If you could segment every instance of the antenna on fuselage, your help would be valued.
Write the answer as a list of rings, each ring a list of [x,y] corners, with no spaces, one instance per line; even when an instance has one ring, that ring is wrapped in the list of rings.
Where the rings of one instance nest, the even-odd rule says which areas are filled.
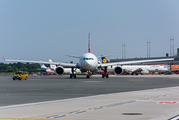
[[[88,52],[91,53],[91,43],[90,34],[89,32],[89,37],[88,48]]]

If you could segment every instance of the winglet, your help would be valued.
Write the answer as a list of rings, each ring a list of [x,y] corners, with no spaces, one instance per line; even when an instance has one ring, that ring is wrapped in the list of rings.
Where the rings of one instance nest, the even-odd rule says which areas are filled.
[[[4,60],[6,59],[2,56],[2,57]]]

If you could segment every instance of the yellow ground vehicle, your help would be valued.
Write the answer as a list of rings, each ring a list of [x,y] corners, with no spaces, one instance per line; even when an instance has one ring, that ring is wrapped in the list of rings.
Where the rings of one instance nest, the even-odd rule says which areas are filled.
[[[28,76],[28,73],[25,71],[17,71],[13,76],[13,80],[18,79],[20,80],[23,79],[27,80]]]

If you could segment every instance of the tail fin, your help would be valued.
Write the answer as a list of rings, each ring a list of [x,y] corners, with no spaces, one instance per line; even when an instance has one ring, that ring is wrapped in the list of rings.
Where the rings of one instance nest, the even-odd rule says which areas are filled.
[[[6,59],[2,56],[2,57],[4,60]]]
[[[101,64],[101,62],[98,58],[98,64]]]
[[[57,65],[54,65],[50,64],[50,69],[55,70],[56,66]],[[49,61],[49,62],[53,62],[50,58]]]
[[[42,70],[43,69],[47,69],[47,68],[44,64],[40,64]]]
[[[105,57],[101,57],[102,61],[102,63],[109,63],[107,59]]]
[[[49,61],[49,62],[53,62],[50,58]]]
[[[88,52],[91,53],[91,43],[90,32],[89,35],[89,39],[88,48]]]
[[[46,72],[48,68],[43,64],[40,64],[41,68],[41,71]]]
[[[177,55],[173,58],[175,59],[177,56]]]

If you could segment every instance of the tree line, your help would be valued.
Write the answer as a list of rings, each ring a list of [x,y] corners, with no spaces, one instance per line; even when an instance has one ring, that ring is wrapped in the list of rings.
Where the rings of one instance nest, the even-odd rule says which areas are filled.
[[[1,62],[0,65],[0,72],[13,72],[20,71],[35,72],[39,72],[40,70],[40,65],[39,64],[31,63],[33,64],[27,63],[19,63],[21,62],[16,63],[12,63],[6,64]]]

